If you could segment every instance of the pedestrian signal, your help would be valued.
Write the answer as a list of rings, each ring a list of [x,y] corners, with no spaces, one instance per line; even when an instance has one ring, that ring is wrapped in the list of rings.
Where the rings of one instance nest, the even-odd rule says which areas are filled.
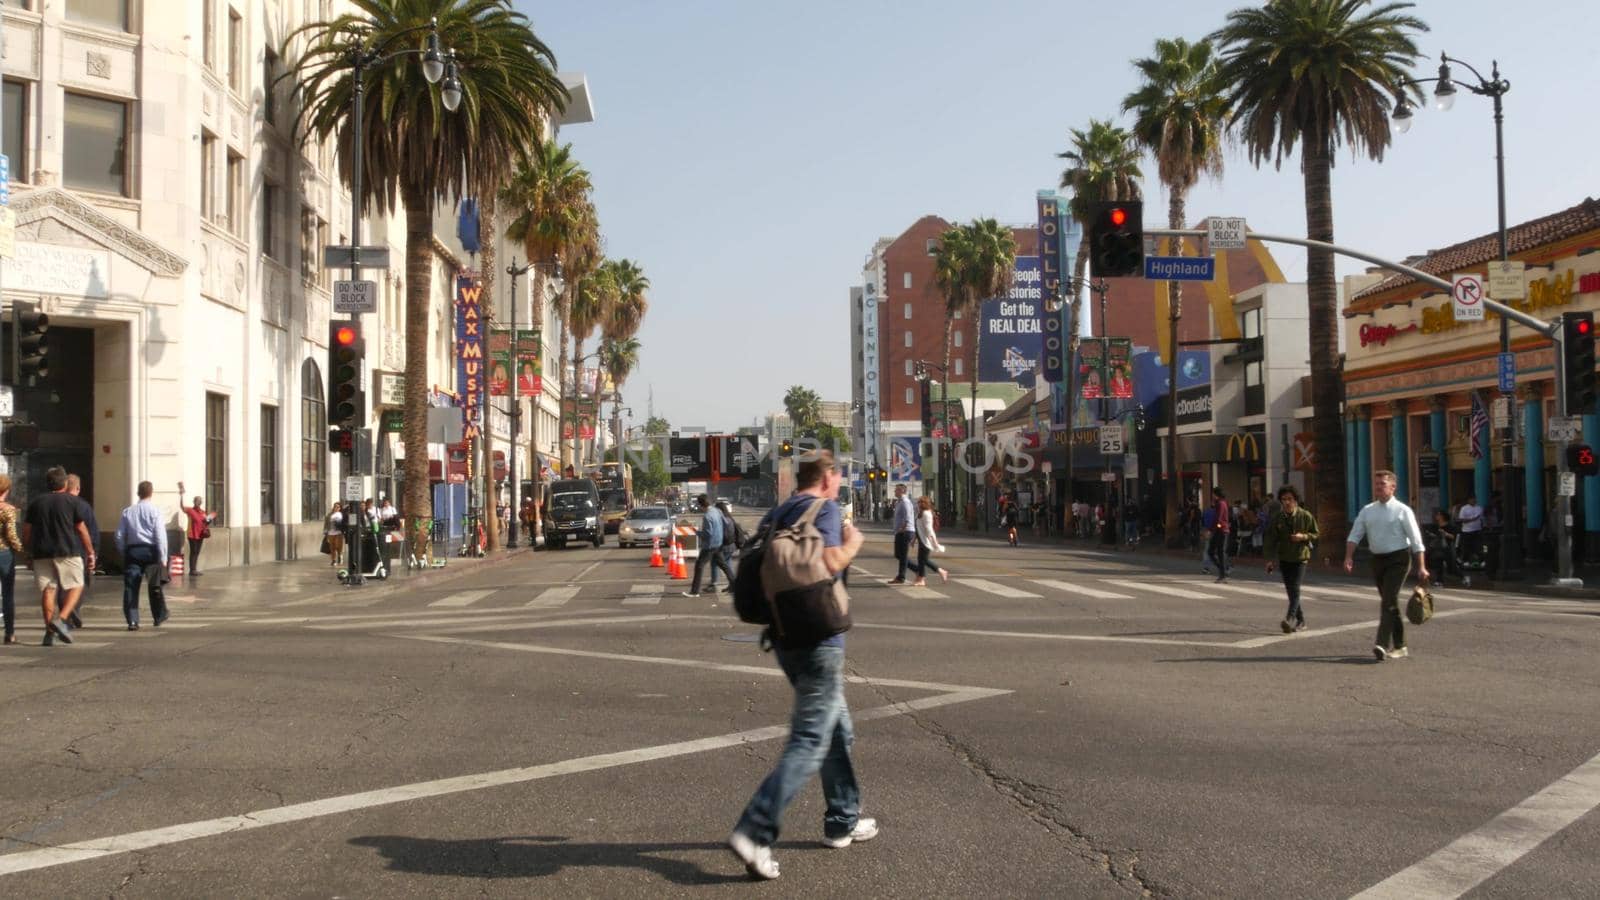
[[[1568,470],[1582,476],[1594,476],[1600,473],[1600,458],[1592,447],[1586,444],[1571,444],[1566,448]]]

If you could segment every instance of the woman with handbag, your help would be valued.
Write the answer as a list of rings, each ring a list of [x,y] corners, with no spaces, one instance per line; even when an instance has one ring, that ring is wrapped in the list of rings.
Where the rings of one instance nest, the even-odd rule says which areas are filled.
[[[1284,486],[1277,492],[1281,509],[1267,526],[1263,537],[1266,573],[1270,574],[1275,566],[1280,569],[1288,600],[1288,611],[1279,626],[1285,634],[1306,629],[1300,595],[1300,586],[1305,567],[1311,558],[1314,545],[1319,535],[1316,518],[1300,504],[1300,497],[1293,486]]]
[[[187,518],[188,522],[186,532],[189,553],[186,570],[190,576],[198,576],[202,574],[199,568],[199,557],[204,541],[211,536],[210,525],[215,517],[204,510],[202,496],[193,496],[193,506],[184,506],[181,500],[185,485],[179,481],[178,486],[180,508]]]
[[[325,535],[321,551],[330,557],[330,566],[337,566],[342,562],[345,539],[344,532],[344,517],[342,503],[334,502],[328,515],[325,519],[324,528]]]
[[[918,500],[918,514],[915,527],[918,541],[917,562],[911,567],[918,575],[912,586],[926,586],[925,575],[930,568],[939,574],[943,581],[948,582],[948,571],[940,567],[930,559],[930,552],[944,552],[946,548],[939,542],[934,526],[932,504],[928,497],[924,496]]]
[[[12,482],[9,476],[0,474],[0,611],[4,620],[4,644],[18,644],[14,631],[16,623],[15,602],[15,573],[17,565],[24,560],[25,554],[16,529],[18,510],[8,503]]]

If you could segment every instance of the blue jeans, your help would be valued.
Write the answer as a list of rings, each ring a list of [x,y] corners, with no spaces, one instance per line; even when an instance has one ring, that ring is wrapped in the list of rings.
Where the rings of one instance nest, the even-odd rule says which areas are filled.
[[[139,593],[145,566],[160,561],[157,549],[148,545],[130,545],[125,552],[124,571],[123,609],[127,624],[134,625],[139,623]],[[166,617],[164,600],[158,600],[162,589],[153,582],[149,587],[151,598],[152,615],[158,619]]]
[[[14,632],[16,624],[15,599],[15,553],[8,548],[0,548],[0,613],[4,620],[3,627],[5,636],[11,636]]]
[[[825,837],[840,837],[850,834],[859,818],[860,796],[850,754],[854,734],[844,695],[844,647],[818,645],[810,647],[774,651],[795,692],[790,737],[776,766],[759,785],[735,828],[758,844],[767,846],[777,842],[781,815],[801,789],[819,769],[827,806],[824,823]]]

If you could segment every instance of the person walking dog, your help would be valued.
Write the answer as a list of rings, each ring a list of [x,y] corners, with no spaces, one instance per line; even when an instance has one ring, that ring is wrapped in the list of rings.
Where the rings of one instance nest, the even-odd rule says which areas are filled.
[[[1398,595],[1414,561],[1421,581],[1426,582],[1430,578],[1425,559],[1425,545],[1412,508],[1395,498],[1396,476],[1391,470],[1379,470],[1373,474],[1373,500],[1360,511],[1349,533],[1344,561],[1345,572],[1353,572],[1356,548],[1364,537],[1372,557],[1372,574],[1380,595],[1380,621],[1373,653],[1378,662],[1409,657]]]
[[[1270,575],[1276,566],[1280,570],[1288,600],[1288,610],[1280,625],[1284,633],[1305,630],[1306,624],[1301,602],[1301,581],[1319,532],[1315,517],[1300,504],[1300,496],[1293,486],[1283,486],[1278,493],[1279,510],[1266,525],[1263,551],[1266,558],[1265,570]]]

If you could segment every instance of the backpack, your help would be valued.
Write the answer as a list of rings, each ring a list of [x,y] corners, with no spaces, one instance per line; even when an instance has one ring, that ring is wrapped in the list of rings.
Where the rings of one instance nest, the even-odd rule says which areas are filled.
[[[851,628],[847,592],[823,563],[823,538],[814,521],[827,500],[814,500],[793,524],[779,528],[775,522],[762,529],[741,556],[735,579],[735,609],[743,622],[768,625],[773,641],[780,646],[793,647],[814,644]]]
[[[749,541],[749,535],[737,522],[732,515],[723,511],[724,528],[723,533],[724,537],[723,546],[732,546],[736,549],[742,549]]]

